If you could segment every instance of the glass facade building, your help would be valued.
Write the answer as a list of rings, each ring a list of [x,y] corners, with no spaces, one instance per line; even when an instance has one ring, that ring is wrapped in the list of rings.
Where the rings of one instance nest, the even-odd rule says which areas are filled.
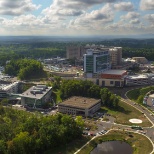
[[[110,63],[110,59],[109,52],[107,51],[96,50],[92,49],[88,49],[86,54],[84,56],[84,73],[85,73],[87,77],[92,77],[92,74],[98,74],[104,72],[106,70],[110,69],[111,67]]]

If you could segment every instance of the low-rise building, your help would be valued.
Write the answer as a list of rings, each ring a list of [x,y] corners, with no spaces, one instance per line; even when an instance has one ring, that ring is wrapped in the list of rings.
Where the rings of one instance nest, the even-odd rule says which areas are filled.
[[[146,75],[140,74],[136,75],[130,75],[125,78],[125,82],[126,86],[143,85],[147,85],[150,84],[149,79],[150,78]]]
[[[45,85],[36,85],[38,86],[34,86],[29,89],[20,95],[21,97],[21,105],[26,106],[32,107],[35,108],[40,108],[42,107],[44,103],[51,101],[51,99],[52,87],[48,87]]]
[[[3,87],[2,89],[8,93],[14,93],[12,94],[18,93],[18,90],[19,82],[15,82],[4,86]]]
[[[96,81],[98,85],[102,86],[103,87],[107,86],[108,87],[123,87],[124,85],[124,78],[127,74],[127,71],[125,70],[106,70],[108,71],[104,71],[101,75],[101,78]]]
[[[0,90],[0,100],[5,99],[3,98],[8,98],[8,93],[6,91],[2,90]]]
[[[13,82],[15,83],[5,84],[0,84],[0,99],[8,98],[11,94],[15,94],[19,92],[18,91],[19,82]]]
[[[131,58],[137,62],[137,63],[142,64],[147,64],[148,62],[148,60],[144,57],[133,57]]]
[[[90,98],[80,97],[75,96],[73,97],[72,97],[64,101],[58,105],[58,111],[65,114],[80,115],[88,117],[86,116],[92,116],[96,111],[100,109],[101,105],[101,100],[99,99]]]

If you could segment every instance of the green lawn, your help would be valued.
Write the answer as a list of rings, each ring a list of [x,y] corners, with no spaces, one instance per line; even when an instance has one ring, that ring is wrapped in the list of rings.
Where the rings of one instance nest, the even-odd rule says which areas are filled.
[[[151,124],[142,113],[133,107],[123,102],[119,102],[119,109],[117,110],[110,109],[106,107],[102,107],[100,110],[100,112],[106,112],[116,118],[116,121],[115,122],[119,124],[129,125],[133,125],[133,124],[129,122],[129,119],[135,118],[140,119],[144,122],[140,124],[137,125],[144,127],[152,126],[151,125]]]
[[[140,94],[140,89],[141,89],[143,88],[139,88],[131,90],[127,93],[127,97],[132,100],[134,101],[138,101],[137,100]]]
[[[141,135],[129,132],[127,132],[114,130],[112,131],[107,134],[103,136],[98,137],[96,138],[92,141],[79,152],[78,154],[90,154],[90,153],[97,145],[98,144],[99,144],[106,141],[111,141],[115,140],[124,141],[131,145],[131,146],[133,149],[133,154],[149,154],[152,150],[153,148],[151,142],[145,137]]]
[[[143,97],[149,92],[152,90],[154,90],[154,86],[146,86],[148,87],[138,88],[134,89],[129,91],[127,94],[127,96],[129,99],[135,101],[136,103],[138,98],[140,98],[138,97],[142,95]]]
[[[62,100],[60,96],[60,90],[59,90],[55,92],[56,96],[56,103],[62,102]]]

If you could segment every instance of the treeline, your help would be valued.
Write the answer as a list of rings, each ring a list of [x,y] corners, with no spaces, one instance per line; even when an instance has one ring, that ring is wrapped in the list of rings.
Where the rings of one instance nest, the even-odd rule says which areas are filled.
[[[119,98],[119,97],[110,92],[107,88],[102,88],[99,86],[90,81],[86,80],[85,81],[79,80],[62,80],[61,83],[60,88],[61,93],[61,97],[62,99],[66,99],[72,96],[78,96],[94,98],[101,99],[102,105],[104,105],[111,108],[118,108]],[[60,83],[59,79],[57,82],[59,82]],[[58,83],[57,84],[58,86]]]
[[[10,108],[0,106],[0,153],[3,154],[37,154],[43,153],[48,150],[59,148],[60,145],[64,145],[76,139],[81,137],[83,129],[83,121],[81,117],[78,117],[74,120],[71,116],[59,114],[52,116],[44,116],[39,113],[32,114],[24,111],[14,110]]]
[[[35,60],[29,59],[21,59],[17,60],[11,60],[5,67],[5,73],[12,76],[17,76],[21,79],[23,80],[24,79],[28,79],[36,76],[37,74],[38,76],[41,75],[43,72],[43,67],[41,63],[41,62]]]
[[[129,56],[129,58],[134,57],[145,57],[149,60],[154,61],[154,48],[125,48],[127,47],[123,48],[123,53],[122,53],[124,58],[128,58]]]
[[[112,39],[114,40],[94,41],[73,41],[75,42],[69,41],[71,42],[57,41],[57,42],[45,40],[42,41],[38,40],[38,42],[33,40],[23,43],[25,41],[21,41],[21,43],[9,42],[10,43],[6,42],[8,44],[1,44],[0,47],[0,65],[5,65],[7,60],[13,60],[21,58],[31,58],[35,59],[42,58],[50,58],[59,56],[60,57],[66,57],[66,47],[69,46],[73,45],[78,46],[84,46],[87,44],[92,44],[110,46],[119,46],[123,47],[123,56],[124,58],[128,57],[139,56],[145,56],[147,59],[152,60],[154,59],[154,40],[152,39],[139,40],[137,39]],[[19,39],[18,42],[20,42]]]
[[[30,58],[34,59],[43,58],[41,59],[45,58],[58,57],[56,56],[62,57],[66,57],[66,43],[50,42],[39,42],[37,43],[19,44],[6,44],[0,45],[0,66],[2,65],[4,66],[8,60],[14,60],[22,58]]]

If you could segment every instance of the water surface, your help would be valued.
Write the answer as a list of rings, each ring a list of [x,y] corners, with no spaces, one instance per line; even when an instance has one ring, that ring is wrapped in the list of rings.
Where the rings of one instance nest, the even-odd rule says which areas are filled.
[[[107,142],[103,142],[100,144],[98,144],[96,148],[92,151],[91,152],[90,154],[131,154],[133,153],[133,149],[132,148],[129,144],[121,141],[111,141]]]

